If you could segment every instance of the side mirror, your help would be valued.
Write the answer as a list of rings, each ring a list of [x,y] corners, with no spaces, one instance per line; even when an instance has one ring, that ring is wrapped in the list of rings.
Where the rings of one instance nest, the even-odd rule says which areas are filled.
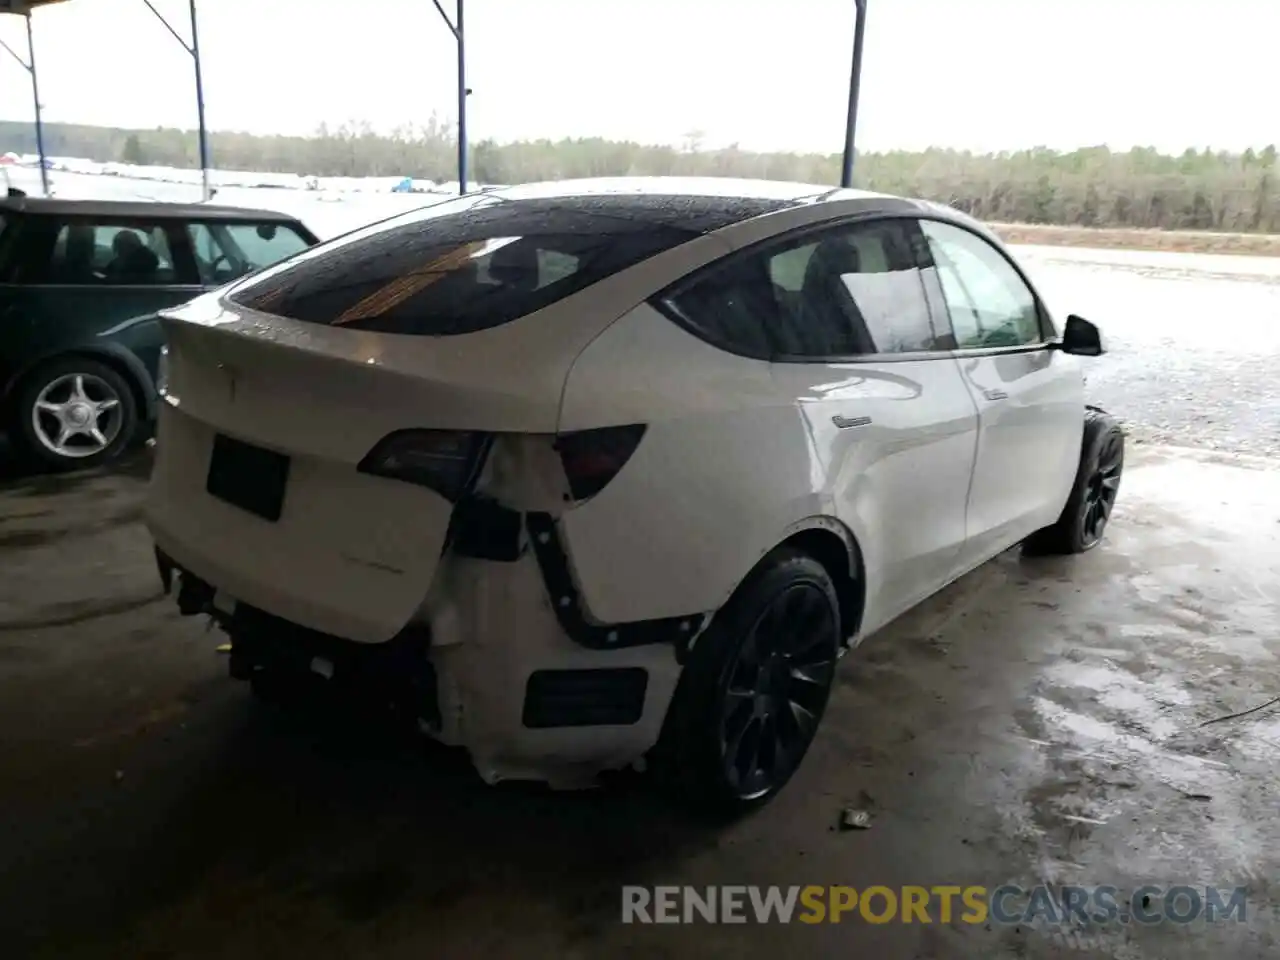
[[[1067,317],[1062,337],[1055,347],[1065,353],[1082,356],[1099,356],[1107,352],[1101,332],[1097,326],[1084,318],[1074,314]]]

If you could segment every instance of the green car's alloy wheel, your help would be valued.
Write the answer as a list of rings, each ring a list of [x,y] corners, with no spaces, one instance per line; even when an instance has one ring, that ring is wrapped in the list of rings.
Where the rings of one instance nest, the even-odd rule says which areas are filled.
[[[27,379],[18,402],[18,422],[19,432],[29,451],[46,464],[57,467],[87,467],[109,461],[118,455],[134,437],[138,423],[136,399],[130,386],[116,370],[91,358],[68,357],[46,364]]]

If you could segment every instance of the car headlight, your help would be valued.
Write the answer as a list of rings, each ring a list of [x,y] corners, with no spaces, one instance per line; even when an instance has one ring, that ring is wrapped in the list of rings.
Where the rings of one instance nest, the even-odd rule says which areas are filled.
[[[167,345],[161,345],[159,349],[159,355],[157,367],[156,386],[157,393],[162,397],[167,396],[168,380],[168,350]]]

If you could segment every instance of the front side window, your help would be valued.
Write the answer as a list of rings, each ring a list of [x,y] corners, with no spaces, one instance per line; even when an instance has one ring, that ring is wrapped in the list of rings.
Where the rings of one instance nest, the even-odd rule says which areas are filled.
[[[882,220],[839,226],[729,260],[668,299],[667,306],[696,333],[731,350],[752,356],[800,360],[934,351],[941,348],[932,323],[913,240],[914,224],[904,220]]]
[[[39,283],[77,285],[170,285],[179,283],[166,230],[162,224],[129,221],[99,222],[85,220],[64,222],[58,226],[50,255],[33,278]]]
[[[229,293],[232,301],[262,311],[303,321],[377,332],[430,336],[456,335],[492,328],[536,311],[606,277],[699,235],[694,231],[619,210],[614,199],[593,196],[544,199],[511,199],[481,194],[450,201],[342,237],[252,279]]]
[[[936,221],[922,221],[922,227],[935,262],[954,331],[957,349],[1013,347],[1036,344],[1044,341],[1036,298],[1026,283],[1005,256],[982,237],[954,225]]]
[[[307,249],[310,245],[295,229],[286,224],[209,222],[189,224],[188,230],[201,281],[207,285],[221,285],[259,269],[275,264]]]

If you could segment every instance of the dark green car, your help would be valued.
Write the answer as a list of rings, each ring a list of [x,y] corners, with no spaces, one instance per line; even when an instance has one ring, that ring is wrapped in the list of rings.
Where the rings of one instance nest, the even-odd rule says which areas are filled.
[[[198,204],[73,200],[10,196],[0,200],[0,430],[50,466],[95,465],[117,456],[153,417],[156,399],[155,383],[162,340],[154,313],[300,252],[317,242],[316,237],[294,218],[274,212]]]

